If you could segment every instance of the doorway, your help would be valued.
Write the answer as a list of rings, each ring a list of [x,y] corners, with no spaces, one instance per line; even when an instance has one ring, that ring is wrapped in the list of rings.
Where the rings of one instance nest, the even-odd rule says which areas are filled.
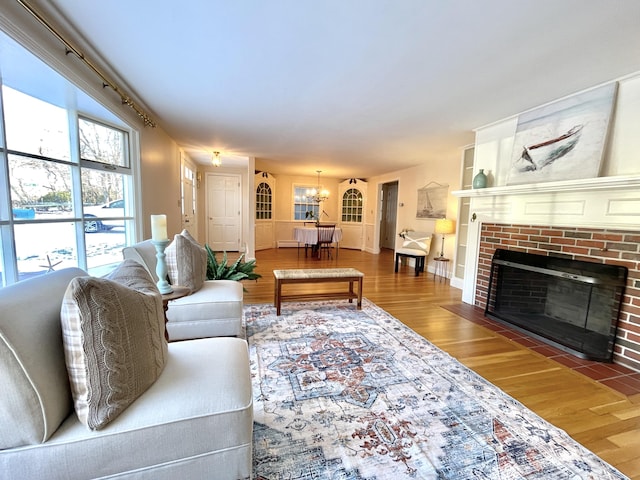
[[[207,219],[206,240],[213,251],[240,251],[241,239],[241,207],[240,176],[229,174],[214,174],[208,173],[206,180],[206,213]]]
[[[381,201],[380,248],[395,249],[395,241],[397,217],[398,183],[398,181],[381,184]]]

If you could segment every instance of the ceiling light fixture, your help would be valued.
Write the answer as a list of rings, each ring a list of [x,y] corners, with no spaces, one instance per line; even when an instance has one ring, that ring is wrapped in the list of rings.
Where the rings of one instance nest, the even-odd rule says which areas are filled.
[[[325,201],[329,198],[329,191],[325,189],[321,189],[320,182],[320,175],[321,171],[317,169],[318,179],[317,184],[317,188],[313,189],[307,190],[306,195],[307,199],[311,202],[318,203],[318,204]]]
[[[221,163],[220,152],[216,151],[214,152],[213,153],[212,160],[211,162],[213,166],[217,167],[221,166]]]

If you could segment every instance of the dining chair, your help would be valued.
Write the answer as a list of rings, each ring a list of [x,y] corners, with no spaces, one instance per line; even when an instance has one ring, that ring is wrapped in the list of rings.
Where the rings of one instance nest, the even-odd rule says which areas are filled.
[[[327,252],[328,258],[332,258],[331,251],[331,244],[333,243],[333,239],[336,226],[335,224],[321,224],[317,225],[318,241],[317,240],[318,259],[321,259],[323,250]]]

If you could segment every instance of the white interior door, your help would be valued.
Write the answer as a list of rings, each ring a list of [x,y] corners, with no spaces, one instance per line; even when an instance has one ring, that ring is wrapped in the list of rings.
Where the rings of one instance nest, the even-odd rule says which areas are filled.
[[[382,203],[380,237],[380,247],[382,248],[395,249],[395,233],[397,210],[398,186],[398,181],[382,184]]]
[[[239,175],[225,174],[215,174],[209,173],[207,177],[207,242],[214,251],[240,251],[241,239],[241,179]]]

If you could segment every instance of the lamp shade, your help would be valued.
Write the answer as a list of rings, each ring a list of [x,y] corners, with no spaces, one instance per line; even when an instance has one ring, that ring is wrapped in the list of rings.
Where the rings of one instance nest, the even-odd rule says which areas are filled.
[[[443,218],[441,219],[437,219],[435,223],[435,233],[440,234],[449,234],[454,233],[455,229],[455,225],[452,219]]]

